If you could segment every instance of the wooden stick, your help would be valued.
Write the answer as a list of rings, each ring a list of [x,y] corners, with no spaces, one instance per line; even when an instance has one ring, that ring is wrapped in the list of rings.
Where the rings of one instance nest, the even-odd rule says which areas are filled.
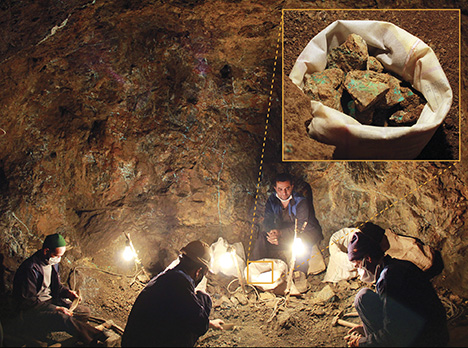
[[[79,290],[77,291],[78,297],[74,299],[69,309],[70,312],[72,312],[76,309],[78,305],[81,301],[80,291]]]
[[[146,278],[145,281],[146,282],[150,281],[151,277],[150,276],[144,267],[139,258],[135,248],[134,247],[130,237],[130,235],[131,234],[123,232],[126,237],[129,243],[129,245],[135,257],[135,261],[137,264],[141,269],[145,278]]]
[[[237,253],[236,253],[234,248],[232,248],[232,250],[231,254],[234,260],[235,265],[236,267],[240,285],[242,289],[245,294],[247,293],[245,288],[245,284],[244,279],[237,260]]]
[[[296,252],[294,247],[294,243],[296,239],[297,235],[297,219],[295,219],[294,236],[293,242],[292,251],[290,262],[290,267],[288,276],[287,281],[287,286],[285,291],[286,297],[286,301],[289,299],[292,282],[292,280],[296,259]]]

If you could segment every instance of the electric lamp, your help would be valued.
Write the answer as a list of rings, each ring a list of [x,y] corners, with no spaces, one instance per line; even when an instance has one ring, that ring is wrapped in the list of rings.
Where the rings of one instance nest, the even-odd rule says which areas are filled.
[[[244,293],[246,292],[245,287],[244,279],[241,272],[238,262],[237,258],[236,251],[233,247],[229,247],[226,253],[223,254],[219,259],[220,266],[222,270],[224,270],[227,275],[228,271],[235,267],[237,273],[237,277],[242,289]]]
[[[133,261],[136,257],[136,255],[131,246],[128,240],[127,240],[125,248],[122,254],[123,257],[125,261],[130,262],[128,261]]]
[[[296,256],[301,256],[304,254],[305,250],[305,246],[301,239],[301,238],[296,237],[294,240],[293,244],[293,248]]]
[[[228,251],[222,255],[221,256],[219,259],[220,266],[222,270],[226,273],[230,270],[231,270],[234,265],[234,257],[235,257],[232,252],[233,251]]]

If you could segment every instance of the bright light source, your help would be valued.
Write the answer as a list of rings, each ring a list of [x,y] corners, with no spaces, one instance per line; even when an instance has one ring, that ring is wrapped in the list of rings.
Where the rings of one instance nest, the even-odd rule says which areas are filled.
[[[301,238],[295,238],[293,245],[294,250],[297,256],[300,256],[304,254],[305,250],[305,246],[302,241]]]
[[[219,263],[222,270],[227,271],[233,267],[234,266],[234,262],[232,253],[230,252],[225,252],[219,259]]]
[[[124,250],[123,253],[123,257],[125,261],[132,261],[136,256],[132,249],[129,245],[127,245]]]

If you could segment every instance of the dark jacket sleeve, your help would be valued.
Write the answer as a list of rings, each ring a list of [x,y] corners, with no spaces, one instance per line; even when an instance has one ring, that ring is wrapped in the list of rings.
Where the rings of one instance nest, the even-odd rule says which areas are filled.
[[[398,268],[396,272],[390,267],[382,272],[381,277],[376,285],[376,290],[382,301],[383,305],[383,325],[381,330],[360,339],[359,346],[395,346],[411,346],[424,326],[424,319],[406,305],[402,299],[405,298],[408,292],[405,287],[406,279],[406,275]]]
[[[307,201],[309,200],[305,199],[298,203],[296,210],[297,219],[299,232],[303,233],[307,236],[308,242],[314,245],[318,243],[323,239],[322,230],[320,224],[315,216],[315,212],[312,203]],[[303,232],[302,231],[303,226],[305,221],[307,221],[307,224]]]
[[[195,293],[190,289],[185,288],[187,291],[183,294],[183,298],[181,302],[186,304],[186,313],[185,320],[186,318],[187,327],[190,327],[197,336],[201,336],[206,333],[209,328],[209,316],[211,311],[212,303],[211,298],[208,294],[198,291]]]
[[[212,305],[211,298],[208,294],[199,291],[195,292],[193,285],[187,278],[180,275],[180,272],[171,272],[166,279],[168,281],[161,284],[161,289],[170,286],[171,292],[164,296],[167,302],[163,306],[172,311],[167,317],[169,323],[180,330],[193,335],[192,339],[194,344],[198,337],[206,333],[209,327],[209,317]]]
[[[16,301],[18,305],[20,310],[37,309],[44,309],[48,306],[40,301],[38,297],[38,292],[37,288],[39,283],[42,283],[42,278],[40,272],[33,267],[29,262],[20,266],[15,275],[14,282],[13,294]]]
[[[270,230],[278,228],[277,225],[277,221],[278,217],[275,213],[273,207],[273,198],[271,194],[267,201],[265,208],[264,217],[263,224],[262,222],[263,231],[269,232]]]

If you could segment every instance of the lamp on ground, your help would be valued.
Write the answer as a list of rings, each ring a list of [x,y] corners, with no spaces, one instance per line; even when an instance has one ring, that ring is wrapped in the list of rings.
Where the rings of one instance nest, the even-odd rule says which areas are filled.
[[[296,259],[297,255],[303,254],[305,250],[305,247],[301,239],[297,237],[298,233],[297,224],[297,220],[296,218],[294,229],[294,238],[292,247],[291,258],[289,266],[289,271],[287,280],[287,284],[285,292],[286,296],[286,301],[289,300],[290,292],[292,283],[293,273],[295,267]],[[307,221],[305,221],[301,230],[302,233],[307,225]]]
[[[221,255],[220,259],[219,257],[219,262],[220,268],[224,271],[226,271],[223,273],[228,273],[234,266],[234,262],[232,252],[228,251]]]
[[[149,275],[142,264],[134,247],[129,234],[124,232],[124,234],[126,238],[126,246],[122,254],[125,261],[130,261],[134,260],[137,265],[140,266],[141,270],[137,275],[141,281],[146,282],[150,281],[150,277]],[[138,274],[142,272],[144,274]]]
[[[226,274],[234,267],[235,267],[237,273],[237,277],[240,285],[244,293],[246,293],[245,286],[244,278],[243,277],[239,266],[237,258],[236,251],[231,245],[227,250],[219,259],[220,266],[222,271],[223,269]]]
[[[293,248],[296,256],[301,256],[304,254],[305,250],[305,246],[301,239],[302,238],[296,237],[294,240],[293,244]]]
[[[125,261],[133,261],[135,258],[136,260],[136,254],[133,249],[128,239],[127,239],[125,248],[122,254],[123,257]]]

